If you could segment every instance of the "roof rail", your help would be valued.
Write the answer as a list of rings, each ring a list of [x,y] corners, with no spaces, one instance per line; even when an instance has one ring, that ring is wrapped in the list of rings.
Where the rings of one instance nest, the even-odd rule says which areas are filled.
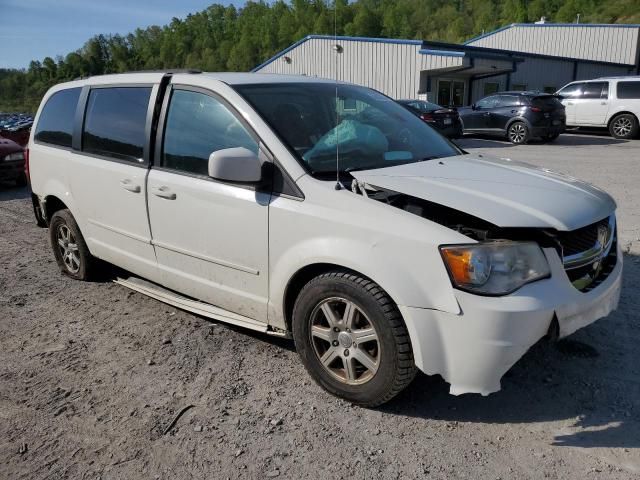
[[[160,69],[142,70],[122,72],[123,73],[131,74],[132,73],[155,73],[176,74],[182,73],[193,74],[199,74],[204,72],[198,69],[191,69],[187,68],[185,69]]]

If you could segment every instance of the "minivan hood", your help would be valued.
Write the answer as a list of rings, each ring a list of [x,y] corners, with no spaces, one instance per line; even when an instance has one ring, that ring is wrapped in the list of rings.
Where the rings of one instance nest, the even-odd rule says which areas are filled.
[[[614,212],[616,205],[612,197],[600,189],[572,177],[520,162],[481,156],[463,155],[371,170],[356,171],[351,174],[361,183],[413,196],[470,214],[500,227],[522,227],[553,228],[560,231],[570,231],[601,220]]]

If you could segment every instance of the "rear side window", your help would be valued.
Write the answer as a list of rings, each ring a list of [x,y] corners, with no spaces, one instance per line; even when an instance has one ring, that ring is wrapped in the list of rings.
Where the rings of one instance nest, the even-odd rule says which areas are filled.
[[[151,91],[151,87],[112,87],[108,88],[96,88],[91,90],[88,98],[82,140],[82,147],[83,151],[128,161],[137,162],[143,162],[143,152],[145,141],[145,129],[147,110]]]
[[[501,95],[496,97],[496,103],[495,108],[518,106],[520,102],[518,97],[510,95]]]
[[[210,154],[216,151],[229,148],[244,147],[258,154],[258,143],[225,104],[213,97],[202,93],[184,90],[174,90],[171,96],[167,117],[164,138],[162,161],[162,166],[171,169],[201,175],[208,175],[208,162]]]
[[[588,99],[594,99],[607,98],[608,94],[608,82],[590,82],[584,84],[583,93],[581,98]]]
[[[622,81],[617,83],[617,97],[621,99],[640,99],[640,81]]]
[[[76,109],[81,90],[80,88],[73,88],[56,92],[49,98],[40,115],[36,129],[34,138],[37,141],[70,148],[72,144],[73,127]]]
[[[488,109],[495,108],[498,102],[498,100],[496,96],[492,96],[482,99],[476,103],[476,108],[479,109]]]

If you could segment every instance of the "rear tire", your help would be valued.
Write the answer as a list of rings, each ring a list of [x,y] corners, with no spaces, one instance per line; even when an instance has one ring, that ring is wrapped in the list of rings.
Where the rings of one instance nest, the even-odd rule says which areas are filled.
[[[97,261],[91,254],[76,222],[71,212],[67,209],[56,211],[51,219],[49,227],[50,240],[56,261],[62,273],[72,278],[85,281],[93,278],[97,268]]]
[[[612,137],[619,139],[632,139],[637,137],[639,130],[639,125],[638,120],[633,114],[620,114],[612,119],[609,125],[609,130]]]
[[[319,276],[310,281],[301,291],[295,303],[293,313],[293,335],[297,350],[305,367],[313,379],[328,392],[360,406],[375,407],[388,401],[405,388],[414,378],[416,371],[409,335],[398,308],[388,295],[376,283],[357,274],[342,270],[336,270]]]
[[[511,143],[518,145],[527,143],[529,139],[529,131],[527,126],[524,122],[520,121],[515,121],[508,127],[507,132],[507,137]]]

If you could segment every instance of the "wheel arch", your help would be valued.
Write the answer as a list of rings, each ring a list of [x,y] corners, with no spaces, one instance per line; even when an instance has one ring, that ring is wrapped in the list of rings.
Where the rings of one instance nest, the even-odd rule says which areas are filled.
[[[367,279],[379,285],[384,290],[380,284],[368,276],[351,268],[334,263],[320,262],[306,265],[297,270],[290,278],[285,288],[282,302],[285,325],[287,330],[291,331],[292,325],[293,309],[297,298],[300,292],[309,281],[318,276],[331,271],[340,270],[347,271]],[[394,298],[385,290],[391,299],[397,304]]]
[[[55,195],[49,195],[44,198],[44,216],[48,225],[50,222],[53,215],[58,211],[69,208],[64,201],[63,201]]]
[[[505,126],[505,133],[507,133],[511,125],[517,122],[520,122],[524,123],[527,128],[527,129],[531,130],[532,126],[529,120],[524,117],[520,116],[515,116],[517,117],[513,117],[508,120]]]
[[[611,124],[618,116],[626,114],[633,116],[636,120],[636,121],[640,122],[640,117],[639,119],[638,115],[631,111],[626,110],[622,110],[616,112],[612,114],[607,123],[607,128],[610,128]]]

